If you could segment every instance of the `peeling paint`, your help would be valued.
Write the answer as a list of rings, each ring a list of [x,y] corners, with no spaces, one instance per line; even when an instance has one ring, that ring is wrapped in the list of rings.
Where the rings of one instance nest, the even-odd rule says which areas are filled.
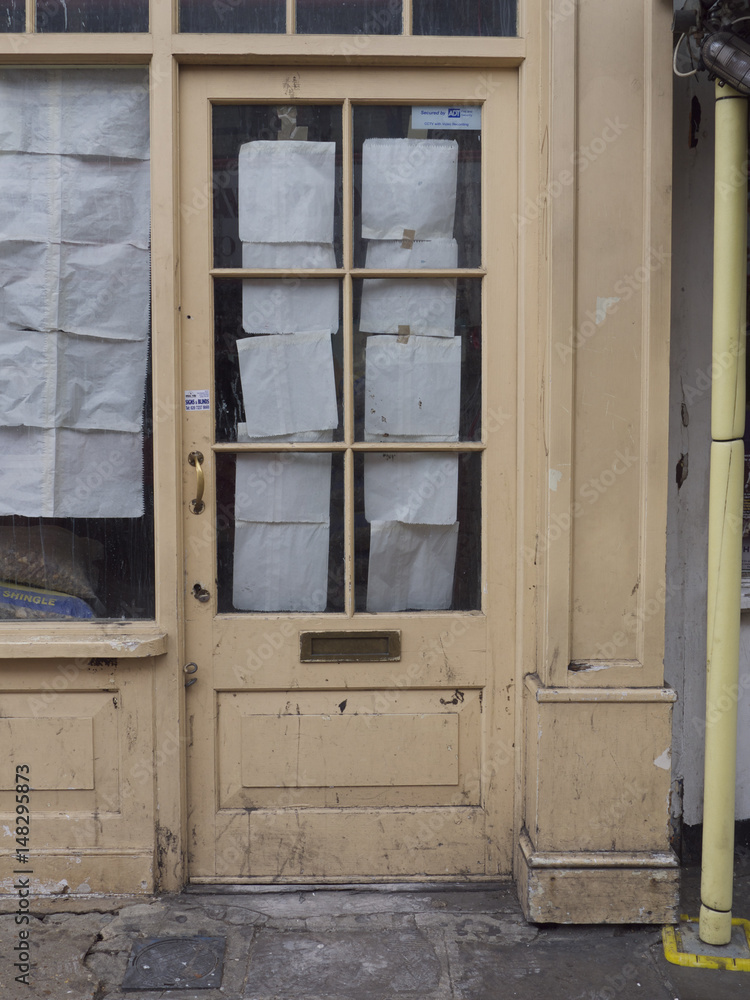
[[[553,492],[557,490],[557,486],[563,477],[563,472],[553,469],[549,469],[549,489]]]
[[[609,311],[620,301],[620,297],[597,297],[595,315],[595,321],[596,325],[602,325],[604,322]]]
[[[671,748],[667,746],[667,749],[658,757],[653,762],[656,767],[666,770],[670,770],[671,764]]]

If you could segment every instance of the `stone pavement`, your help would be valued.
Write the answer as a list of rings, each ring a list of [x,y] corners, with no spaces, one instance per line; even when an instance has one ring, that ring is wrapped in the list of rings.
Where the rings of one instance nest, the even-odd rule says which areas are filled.
[[[32,966],[29,986],[15,982],[18,935],[7,897],[0,911],[0,995],[3,1000],[48,998],[59,1000],[329,1000],[565,1000],[749,1000],[750,973],[683,969],[664,960],[659,928],[639,926],[530,926],[523,920],[512,884],[487,887],[370,887],[330,889],[189,891],[177,896],[80,899],[36,899],[28,932]],[[196,937],[225,938],[224,968],[219,989],[122,990],[132,945],[150,938]],[[750,918],[750,864],[739,868],[735,884],[735,915]],[[683,879],[684,911],[697,916],[697,870],[688,870]]]

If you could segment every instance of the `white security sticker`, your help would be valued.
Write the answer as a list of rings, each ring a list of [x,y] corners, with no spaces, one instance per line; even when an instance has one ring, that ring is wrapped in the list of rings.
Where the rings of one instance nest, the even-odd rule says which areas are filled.
[[[209,389],[203,390],[185,390],[185,407],[187,411],[210,410],[210,402]]]
[[[460,130],[481,130],[481,106],[460,106],[412,106],[411,126],[412,130],[423,129]]]

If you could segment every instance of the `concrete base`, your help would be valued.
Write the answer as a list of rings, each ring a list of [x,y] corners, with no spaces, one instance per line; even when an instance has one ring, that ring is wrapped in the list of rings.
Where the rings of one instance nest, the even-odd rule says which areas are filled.
[[[644,852],[639,865],[637,855],[597,854],[542,854],[533,852],[526,836],[522,840],[519,855],[518,889],[521,906],[526,919],[533,923],[581,924],[667,924],[677,922],[679,911],[680,876],[676,857],[662,854],[649,856]]]

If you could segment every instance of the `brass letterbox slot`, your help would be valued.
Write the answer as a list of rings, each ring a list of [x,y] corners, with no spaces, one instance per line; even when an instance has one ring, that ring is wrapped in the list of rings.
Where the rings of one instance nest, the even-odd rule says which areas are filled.
[[[401,654],[401,632],[396,630],[362,631],[309,631],[300,633],[300,662],[354,662],[399,661]]]

